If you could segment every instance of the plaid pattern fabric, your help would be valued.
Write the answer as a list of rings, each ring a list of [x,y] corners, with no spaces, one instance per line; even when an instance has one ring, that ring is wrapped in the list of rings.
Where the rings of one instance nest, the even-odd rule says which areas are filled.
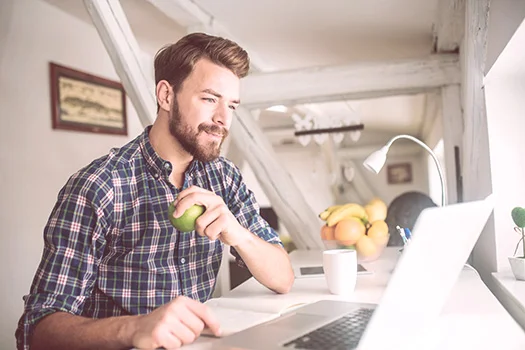
[[[213,242],[195,232],[181,233],[172,227],[168,218],[168,207],[180,191],[167,180],[173,165],[157,156],[149,141],[149,126],[141,135],[120,149],[112,149],[109,154],[96,160],[72,176],[61,190],[44,231],[45,244],[42,258],[28,295],[24,296],[25,308],[16,332],[18,349],[29,349],[30,339],[35,324],[43,317],[57,310],[92,318],[103,318],[112,316],[145,314],[181,295],[204,302],[212,295],[221,261],[223,245],[219,240]],[[247,189],[237,168],[229,161],[221,157],[215,161],[204,163],[194,160],[186,171],[183,188],[195,185],[212,191],[222,198],[241,225],[268,242],[282,245],[276,233],[259,214],[259,208],[251,191]],[[243,263],[238,254],[232,249],[237,261]]]

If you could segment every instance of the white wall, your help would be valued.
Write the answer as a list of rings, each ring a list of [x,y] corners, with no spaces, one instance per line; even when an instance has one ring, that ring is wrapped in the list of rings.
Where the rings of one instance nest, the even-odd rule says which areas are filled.
[[[372,188],[384,202],[388,205],[398,196],[404,192],[417,191],[427,194],[429,193],[428,184],[428,173],[426,169],[426,159],[424,156],[425,152],[420,155],[408,156],[388,156],[387,160],[383,168],[379,174],[375,175],[362,168],[362,172],[368,182]],[[412,183],[402,184],[388,184],[387,171],[388,165],[398,164],[399,163],[410,163],[412,166],[412,173],[413,179]],[[356,161],[357,164],[362,164],[363,160]],[[395,144],[391,147],[394,148]]]
[[[12,8],[13,16],[4,41],[4,53],[0,68],[0,107],[2,136],[0,140],[0,194],[0,309],[2,313],[0,320],[0,349],[5,350],[15,349],[14,332],[23,307],[22,296],[28,292],[32,278],[42,253],[42,232],[59,190],[72,173],[95,158],[107,153],[111,147],[122,145],[142,131],[142,127],[131,104],[127,103],[129,137],[101,135],[51,130],[51,125],[48,70],[48,62],[52,61],[111,79],[119,80],[94,27],[72,17],[44,2],[37,0],[16,0]]]
[[[525,1],[521,0],[492,0],[490,4],[489,23],[489,31],[487,37],[487,50],[485,72],[486,73],[490,70],[507,43],[513,35],[525,17]]]
[[[509,269],[508,257],[512,255],[519,239],[518,234],[513,231],[513,222],[510,214],[513,207],[518,206],[525,207],[525,104],[524,100],[525,92],[525,30],[525,21],[523,21],[489,72],[485,80],[485,87],[491,163],[492,169],[493,188],[497,199],[496,207],[494,211],[496,242],[497,271]]]

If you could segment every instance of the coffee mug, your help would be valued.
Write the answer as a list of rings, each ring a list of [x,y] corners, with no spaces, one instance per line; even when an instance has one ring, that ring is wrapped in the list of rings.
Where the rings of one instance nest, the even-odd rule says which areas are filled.
[[[357,277],[357,256],[355,250],[345,249],[333,249],[323,251],[323,268],[328,288],[332,294],[349,294],[353,292],[355,288]]]

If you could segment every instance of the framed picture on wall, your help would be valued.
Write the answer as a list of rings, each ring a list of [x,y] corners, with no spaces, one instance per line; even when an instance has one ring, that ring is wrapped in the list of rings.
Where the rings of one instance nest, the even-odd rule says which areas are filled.
[[[398,164],[391,164],[387,166],[387,174],[388,184],[404,184],[411,183],[413,179],[412,172],[412,167],[410,163],[400,163]]]
[[[52,129],[60,129],[85,132],[122,135],[127,135],[126,96],[122,85],[118,81],[113,81],[50,62],[49,66],[52,116]]]

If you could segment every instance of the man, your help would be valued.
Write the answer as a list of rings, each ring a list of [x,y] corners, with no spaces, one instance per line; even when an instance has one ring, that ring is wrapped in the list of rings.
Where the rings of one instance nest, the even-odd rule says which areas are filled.
[[[120,149],[113,149],[108,155],[96,160],[72,176],[61,190],[44,232],[45,245],[43,255],[29,295],[25,296],[25,309],[16,332],[18,349],[73,349],[82,348],[103,349],[176,347],[191,343],[206,326],[218,335],[220,326],[203,302],[211,296],[220,264],[223,244],[229,244],[239,263],[246,266],[257,280],[277,293],[287,293],[293,282],[293,275],[288,257],[277,235],[261,217],[253,194],[247,189],[237,168],[230,162],[219,156],[222,143],[232,122],[233,112],[239,103],[240,79],[248,73],[249,65],[247,53],[232,41],[197,33],[188,35],[176,43],[159,51],[155,58],[156,93],[158,108],[156,121],[138,137]],[[196,223],[196,232],[182,233],[172,227],[168,218],[168,205],[176,199],[175,217],[179,217],[193,204],[205,205],[206,210]]]

